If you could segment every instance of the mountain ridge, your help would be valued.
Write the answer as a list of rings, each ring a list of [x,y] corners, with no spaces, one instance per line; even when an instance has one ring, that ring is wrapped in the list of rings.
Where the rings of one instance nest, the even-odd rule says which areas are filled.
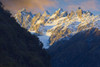
[[[47,52],[50,54],[51,58],[51,61],[52,67],[68,67],[66,66],[71,67],[96,67],[100,66],[99,62],[100,58],[100,53],[99,55],[100,49],[100,30],[96,28],[91,28],[91,29],[79,32],[76,34],[71,38],[70,39],[70,40],[63,39],[56,42],[51,46],[50,46],[48,50],[47,48]]]
[[[22,26],[20,23],[20,25],[25,28],[31,32],[37,33],[45,37],[45,36],[49,36],[49,39],[46,41],[49,41],[50,46],[51,45],[55,42],[62,38],[67,37],[68,40],[74,35],[79,32],[82,31],[87,30],[91,28],[96,28],[100,29],[100,15],[94,15],[90,12],[88,11],[84,11],[80,8],[79,7],[76,11],[72,11],[69,13],[66,11],[62,11],[64,10],[60,8],[59,10],[58,8],[58,10],[54,12],[55,13],[51,15],[49,14],[44,12],[45,14],[45,16],[43,16],[43,15],[39,13],[37,14],[33,17],[32,16],[33,22],[31,19],[31,22],[27,22],[26,20],[25,24],[26,22],[26,26]],[[20,17],[16,16],[16,20],[18,20],[18,18]],[[29,23],[28,27],[27,24],[27,23]]]

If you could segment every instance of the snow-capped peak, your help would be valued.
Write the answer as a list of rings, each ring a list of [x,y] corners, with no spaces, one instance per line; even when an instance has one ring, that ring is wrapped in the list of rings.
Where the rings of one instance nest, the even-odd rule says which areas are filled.
[[[59,15],[64,11],[62,10],[64,9],[60,8],[53,14],[57,14]]]
[[[47,10],[43,12],[45,13],[42,14],[43,17],[47,18],[51,15],[50,14]]]
[[[30,32],[33,31],[36,33],[40,34],[41,36],[38,36],[41,38],[39,39],[44,39],[42,38],[40,37],[43,36],[41,37],[47,37],[49,38],[44,38],[47,39],[48,42],[47,42],[43,44],[47,45],[45,44],[50,42],[50,46],[51,45],[57,41],[61,39],[66,37],[66,39],[70,39],[72,36],[81,31],[90,29],[91,28],[96,28],[100,29],[100,15],[96,15],[96,16],[92,14],[92,13],[88,11],[84,11],[80,8],[79,7],[76,11],[72,11],[69,13],[66,11],[62,11],[64,10],[60,8],[60,10],[59,8],[56,12],[55,10],[55,13],[50,16],[50,15],[48,11],[45,11],[43,14],[39,13],[35,14],[35,16],[33,17],[29,15],[31,14],[24,9],[22,9],[20,13],[19,11],[16,15],[16,19],[19,24],[23,27],[29,30]],[[42,41],[45,42],[42,40],[40,41]]]
[[[62,12],[60,16],[62,17],[66,17],[68,15],[67,11],[63,11],[65,12]]]
[[[63,13],[63,9],[61,8],[59,8],[58,11],[62,11]]]
[[[46,12],[45,10],[43,14],[51,15],[50,14],[46,9]]]
[[[24,7],[23,9],[18,11],[19,12],[26,12],[26,9]]]

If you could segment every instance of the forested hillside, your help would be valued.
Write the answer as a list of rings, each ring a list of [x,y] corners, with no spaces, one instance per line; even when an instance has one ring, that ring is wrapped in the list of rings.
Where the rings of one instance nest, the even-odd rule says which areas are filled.
[[[4,10],[2,5],[0,2],[0,67],[50,67],[49,58],[49,57],[44,49],[42,49],[42,44],[39,40],[35,35],[31,35],[28,31],[20,27],[20,26],[12,16],[11,18],[11,13],[10,15],[9,11]]]

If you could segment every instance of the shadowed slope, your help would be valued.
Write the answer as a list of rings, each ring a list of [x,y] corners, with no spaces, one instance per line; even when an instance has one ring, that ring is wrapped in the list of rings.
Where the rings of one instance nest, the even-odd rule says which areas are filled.
[[[1,7],[2,5],[0,2],[0,67],[50,67],[49,61],[49,57],[44,49],[42,49],[42,44],[36,36],[32,35],[24,29],[20,27],[20,24],[19,26],[13,17],[9,17],[12,15],[7,11],[6,11]]]
[[[92,29],[85,31],[79,33],[75,35],[69,40],[61,40],[52,45],[48,50],[49,54],[50,54],[52,59],[51,60],[52,66],[55,67],[99,67],[100,65],[100,30],[92,28]]]

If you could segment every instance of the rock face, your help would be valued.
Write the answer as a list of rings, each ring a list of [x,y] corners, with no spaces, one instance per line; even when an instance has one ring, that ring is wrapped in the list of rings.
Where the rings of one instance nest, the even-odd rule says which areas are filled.
[[[96,16],[92,14],[92,13],[88,11],[84,11],[80,8],[79,8],[75,11],[71,11],[71,13],[67,13],[67,11],[63,11],[63,9],[58,9],[57,12],[56,10],[54,14],[51,15],[47,12],[49,11],[46,11],[42,14],[39,13],[37,14],[33,17],[31,17],[31,21],[29,20],[30,22],[27,24],[26,22],[27,25],[29,26],[24,26],[24,28],[28,29],[31,33],[32,32],[34,31],[34,32],[42,35],[49,36],[49,40],[48,40],[50,44],[51,45],[55,43],[57,41],[62,39],[66,37],[67,40],[69,40],[72,36],[81,31],[87,30],[91,28],[96,28],[100,29],[100,15],[96,15]],[[19,15],[17,12],[16,17],[16,19],[17,21],[19,17],[17,15]],[[23,22],[24,23],[20,24],[22,26],[22,28],[25,23]],[[20,15],[22,16],[24,15],[22,14]]]
[[[19,13],[18,16],[18,22],[19,20],[18,24],[15,19],[13,17],[9,17],[12,15],[9,12],[4,10],[1,6],[2,5],[0,2],[0,67],[50,67],[50,63],[49,60],[50,62],[49,56],[43,48],[42,50],[42,46],[43,46],[41,42],[39,40],[37,36],[33,35],[32,35],[26,30],[22,28],[21,28],[19,24],[23,25],[22,26],[27,28],[28,26],[26,25],[30,22],[27,21],[32,18],[30,17],[32,17],[30,13],[24,14],[24,12],[22,12],[22,14]],[[26,16],[26,18],[28,19],[24,20]],[[23,20],[21,19],[24,18]],[[24,11],[26,10],[22,10]]]
[[[58,9],[55,13],[51,15],[46,11],[42,14],[38,13],[37,15],[36,13],[34,17],[31,17],[32,20],[29,23],[29,28],[25,27],[23,27],[27,29],[31,32],[37,34],[41,41],[45,44],[46,48],[49,46],[47,45],[49,41],[49,45],[53,45],[48,47],[50,48],[48,49],[47,50],[51,57],[51,61],[52,67],[99,67],[100,65],[100,32],[100,15],[94,15],[90,12],[88,11],[84,11],[80,8],[79,7],[76,11],[72,11],[69,13],[66,12],[68,11],[63,11],[63,9]],[[17,19],[18,17],[16,13],[16,15],[16,20],[19,20]],[[23,28],[22,24],[24,23],[20,24]],[[47,40],[48,42],[45,41]]]
[[[99,54],[100,50],[100,30],[93,28],[92,29],[88,29],[90,30],[80,32],[73,36],[70,40],[65,40],[67,39],[60,40],[53,44],[48,50],[48,52],[51,56],[51,61],[52,67],[96,67],[100,66],[99,59],[100,61],[100,52]]]

